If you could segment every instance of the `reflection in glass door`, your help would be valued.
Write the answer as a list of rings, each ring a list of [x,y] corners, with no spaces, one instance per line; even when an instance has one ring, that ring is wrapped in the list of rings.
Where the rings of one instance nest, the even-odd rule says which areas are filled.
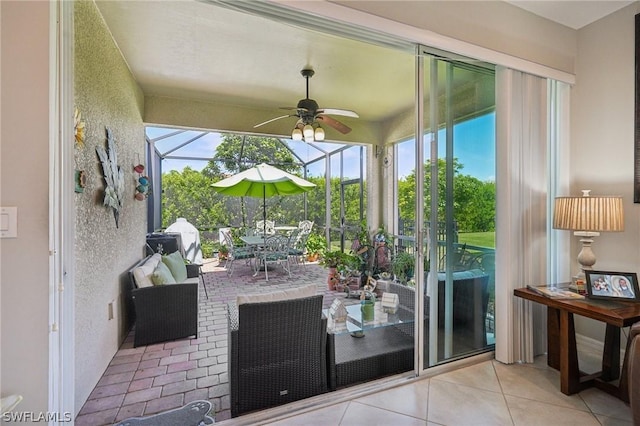
[[[424,291],[426,295],[424,311],[429,319],[423,334],[423,368],[492,349],[494,343],[493,318],[495,231],[495,97],[494,70],[490,67],[438,56],[424,52],[418,60],[423,71],[420,90],[423,96],[422,115],[423,140],[418,142],[417,152],[423,155],[422,168],[422,204],[417,210],[423,221]]]
[[[366,177],[364,167],[364,159],[366,155],[366,148],[362,146],[349,146],[331,155],[331,198],[330,203],[331,209],[330,243],[333,250],[341,250],[347,252],[351,249],[352,240],[359,230],[365,214],[366,192]]]

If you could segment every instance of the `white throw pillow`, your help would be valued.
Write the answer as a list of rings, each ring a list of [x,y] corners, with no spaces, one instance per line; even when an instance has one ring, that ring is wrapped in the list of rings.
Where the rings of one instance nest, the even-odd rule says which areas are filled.
[[[317,291],[317,287],[314,283],[303,287],[281,290],[268,293],[238,295],[236,302],[238,306],[245,303],[259,303],[304,298],[310,297],[316,295]]]
[[[133,274],[135,282],[138,288],[150,287],[154,285],[151,280],[151,276],[158,264],[162,259],[160,254],[157,253],[152,256],[144,263],[141,266],[137,267],[133,270]]]

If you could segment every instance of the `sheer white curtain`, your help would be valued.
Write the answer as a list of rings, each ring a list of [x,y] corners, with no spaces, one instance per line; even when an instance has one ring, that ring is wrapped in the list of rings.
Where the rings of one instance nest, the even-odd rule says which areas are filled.
[[[513,296],[513,289],[531,284],[536,285],[544,284],[547,279],[547,265],[548,170],[548,136],[547,128],[548,96],[546,79],[498,66],[496,74],[497,169],[496,290],[496,360],[507,363],[521,362],[532,362],[534,355],[545,352],[546,344],[546,318],[542,307]]]

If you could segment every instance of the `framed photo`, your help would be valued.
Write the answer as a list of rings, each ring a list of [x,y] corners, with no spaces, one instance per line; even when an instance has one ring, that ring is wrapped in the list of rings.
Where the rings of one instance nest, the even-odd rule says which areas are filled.
[[[585,270],[586,280],[586,285],[588,297],[593,298],[603,299],[622,300],[640,302],[640,291],[638,285],[637,273],[627,272],[611,272],[605,271]]]

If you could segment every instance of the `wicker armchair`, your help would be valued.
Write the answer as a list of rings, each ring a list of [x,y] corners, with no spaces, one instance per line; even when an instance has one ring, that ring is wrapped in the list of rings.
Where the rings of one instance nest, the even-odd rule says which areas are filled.
[[[249,412],[287,403],[327,392],[326,340],[326,320],[322,316],[322,295],[288,300],[258,303],[245,303],[237,307],[233,304],[229,305],[229,369],[231,412],[233,417]]]
[[[191,336],[197,336],[198,318],[198,279],[190,280],[194,282],[154,286],[141,288],[137,287],[133,274],[134,269],[145,262],[149,258],[146,258],[129,270],[129,274],[135,317],[134,347],[183,338]],[[187,268],[188,278],[198,278],[198,269]]]

